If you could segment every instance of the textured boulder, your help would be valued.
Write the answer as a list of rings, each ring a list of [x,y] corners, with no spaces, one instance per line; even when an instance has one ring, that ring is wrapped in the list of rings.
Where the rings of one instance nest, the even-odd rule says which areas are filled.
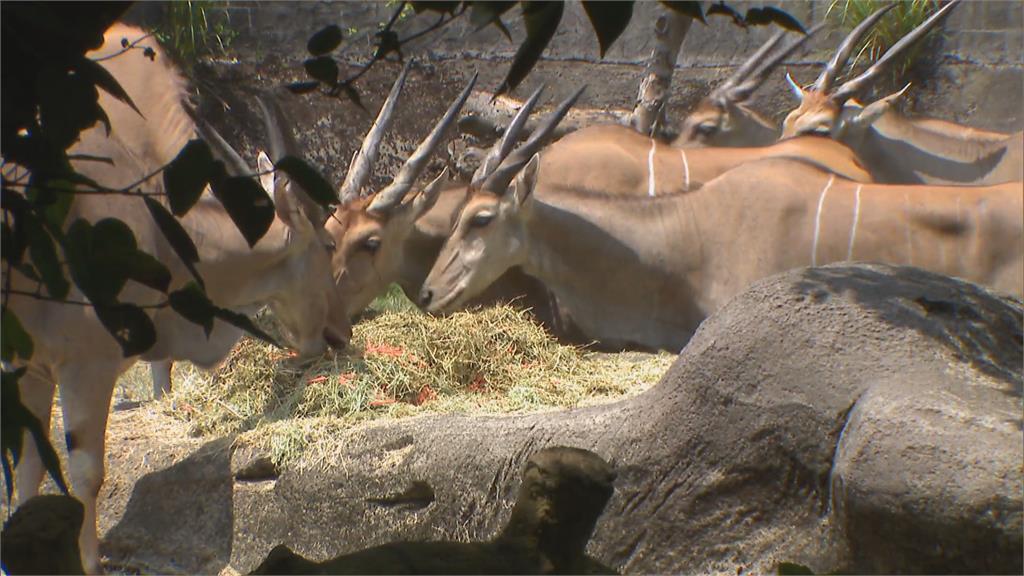
[[[585,556],[585,549],[596,522],[612,494],[614,474],[610,466],[599,457],[588,451],[563,447],[551,447],[534,454],[527,462],[517,500],[508,523],[497,537],[487,542],[394,542],[348,554],[320,563],[310,561],[283,545],[275,547],[264,561],[251,574],[605,574],[614,572]]]
[[[16,510],[4,525],[0,546],[0,563],[5,574],[84,574],[81,557],[78,546],[78,540],[83,520],[84,507],[77,499],[64,495],[39,495],[28,500]]]
[[[584,409],[506,417],[438,416],[365,427],[345,433],[338,464],[326,470],[284,468],[278,476],[257,482],[236,482],[229,501],[206,502],[200,492],[150,508],[145,499],[173,497],[177,491],[150,489],[131,501],[143,510],[222,506],[234,533],[230,545],[211,550],[208,541],[195,541],[198,553],[236,570],[250,571],[280,542],[315,562],[393,541],[483,541],[494,537],[509,519],[520,470],[531,455],[552,444],[582,448],[600,455],[616,469],[615,491],[587,548],[588,554],[622,572],[772,572],[780,561],[795,562],[819,571],[1021,573],[1023,447],[1022,442],[1022,303],[968,283],[906,267],[848,265],[797,270],[758,282],[705,321],[662,382],[645,394],[613,404]],[[123,549],[138,526],[126,525],[114,531]],[[148,522],[170,530],[176,518],[149,515]],[[430,498],[394,498],[417,487]]]

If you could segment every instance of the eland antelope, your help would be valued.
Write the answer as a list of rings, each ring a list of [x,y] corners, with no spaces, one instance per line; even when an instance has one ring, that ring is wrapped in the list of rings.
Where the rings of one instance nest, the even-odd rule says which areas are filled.
[[[350,325],[332,279],[323,215],[309,208],[315,205],[292,183],[269,172],[261,179],[274,201],[275,217],[267,234],[251,249],[220,204],[206,194],[180,222],[197,245],[200,261],[197,266],[205,282],[207,294],[219,306],[247,313],[270,304],[303,355],[321,354],[327,347],[342,347],[350,336]],[[92,573],[101,572],[97,535],[97,499],[104,477],[105,431],[111,397],[117,377],[138,359],[123,357],[121,349],[89,306],[61,304],[13,294],[8,302],[33,339],[35,351],[20,382],[22,400],[48,431],[55,388],[60,387],[70,480],[74,495],[83,502],[85,513],[79,541],[84,567]],[[153,40],[141,42],[158,54],[152,63],[135,49],[101,62],[139,106],[141,114],[100,91],[100,104],[110,118],[111,135],[98,126],[83,132],[72,153],[109,158],[113,166],[101,162],[75,161],[78,172],[114,188],[129,185],[169,162],[187,142],[201,132],[232,174],[253,173],[210,127],[197,125],[184,108],[185,82]],[[131,228],[140,248],[158,258],[172,273],[171,288],[180,288],[192,277],[158,230],[140,196],[78,195],[73,200],[67,222],[79,219],[94,222],[110,217],[120,218]],[[184,359],[207,367],[222,360],[241,335],[240,330],[217,320],[208,339],[201,328],[166,308],[148,309],[157,333],[156,345],[144,355],[148,359]],[[22,502],[36,494],[44,471],[36,450],[26,449],[16,471],[17,498]],[[111,55],[121,50],[121,37],[133,40],[143,37],[143,31],[117,24],[106,32],[103,46],[88,55],[94,58]],[[118,299],[143,306],[158,304],[164,297],[159,292],[128,281]],[[36,284],[15,272],[12,278],[14,288],[31,293]],[[70,300],[81,302],[86,298],[77,288],[71,288]],[[260,162],[265,172],[272,167],[265,155]],[[272,155],[281,156],[282,151],[272,145]],[[159,179],[148,184],[160,188]]]
[[[825,24],[820,24],[784,47],[776,51],[777,46],[786,35],[785,29],[773,35],[725,80],[718,85],[705,97],[701,99],[684,121],[678,135],[672,142],[672,146],[684,148],[704,146],[724,147],[766,146],[778,140],[781,131],[778,125],[764,118],[748,106],[749,100],[773,70],[787,57],[799,48],[812,36],[823,28]]]
[[[346,303],[350,316],[357,316],[392,283],[397,283],[412,301],[416,301],[422,284],[453,223],[457,210],[467,195],[468,185],[444,182],[444,174],[423,189],[410,194],[411,186],[396,188],[394,184],[376,193],[362,196],[383,135],[389,127],[394,109],[404,83],[405,72],[396,81],[349,169],[348,176],[339,193],[341,204],[327,226],[337,246],[333,261],[338,288]],[[521,108],[506,132],[474,177],[478,181],[499,169],[508,179],[550,138],[552,132],[580,95],[582,89],[562,103],[515,154],[510,153],[540,95],[539,89]],[[515,270],[511,270],[488,290],[466,305],[471,306],[513,301],[518,305],[530,309],[542,323],[557,330],[561,320],[556,317],[549,293],[535,280]],[[447,115],[438,127],[446,128],[453,115]],[[410,186],[415,177],[405,179]]]
[[[378,195],[360,198],[356,191],[365,185],[348,183],[341,191],[342,204],[327,226],[338,247],[333,260],[340,289],[353,317],[393,282],[397,282],[411,301],[418,301],[422,285],[471,190],[505,188],[514,175],[547,140],[578,95],[568,98],[533,132],[525,145],[511,151],[540,95],[539,89],[523,104],[501,140],[497,142],[469,184],[427,188],[404,202],[398,194],[383,202]],[[543,154],[548,192],[562,189],[634,196],[669,194],[699,188],[703,183],[740,164],[765,157],[805,157],[841,175],[860,181],[871,181],[869,176],[846,147],[833,141],[814,138],[797,139],[759,148],[742,148],[678,150],[620,125],[588,127],[563,137]],[[536,318],[561,339],[573,342],[586,341],[543,284],[513,266],[482,292],[460,304],[464,307],[511,301],[532,310]],[[400,77],[367,137],[357,157],[371,160],[402,85]],[[348,174],[369,174],[370,168],[352,168]]]
[[[542,281],[586,336],[614,346],[680,351],[702,320],[755,280],[792,268],[841,261],[874,261],[910,265],[965,278],[1020,297],[1024,280],[1024,218],[1020,183],[979,187],[899,186],[855,182],[832,174],[805,160],[780,157],[747,163],[720,176],[696,191],[644,197],[549,192],[544,183],[544,156],[530,161],[510,189],[482,189],[471,194],[424,285],[420,304],[432,313],[458,307],[513,265]]]
[[[796,84],[787,73],[787,80],[801,104],[784,119],[782,138],[808,134],[821,134],[840,140],[855,150],[875,178],[881,182],[905,184],[955,184],[982,185],[1018,181],[1024,177],[1024,132],[1009,134],[981,130],[939,120],[906,118],[890,109],[902,91],[865,106],[853,103],[853,97],[864,91],[896,57],[944,19],[961,0],[952,0],[894,45],[876,62],[861,74],[834,88],[835,80],[862,36],[893,4],[881,8],[854,29],[842,43],[810,89],[805,89]]]

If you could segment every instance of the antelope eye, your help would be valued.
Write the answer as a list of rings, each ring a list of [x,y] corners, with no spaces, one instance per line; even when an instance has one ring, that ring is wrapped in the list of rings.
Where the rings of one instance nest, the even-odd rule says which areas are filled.
[[[361,247],[369,253],[374,254],[380,247],[381,243],[381,239],[376,236],[369,236],[361,243]]]
[[[473,216],[470,221],[470,225],[473,227],[480,228],[487,226],[494,218],[494,214],[486,212],[480,212]]]
[[[716,124],[708,123],[701,123],[696,128],[696,132],[700,135],[704,136],[708,136],[713,134],[717,131],[718,127]]]
[[[328,252],[332,254],[336,252],[337,246],[335,240],[329,239],[324,241],[324,247]]]

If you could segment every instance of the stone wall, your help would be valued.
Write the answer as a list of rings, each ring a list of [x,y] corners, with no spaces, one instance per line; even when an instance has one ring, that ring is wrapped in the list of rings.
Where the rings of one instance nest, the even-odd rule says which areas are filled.
[[[967,2],[956,8],[946,24],[943,37],[931,40],[924,51],[925,63],[907,76],[914,81],[906,111],[997,129],[1021,128],[1023,121],[1024,82],[1024,6],[1018,1]],[[630,26],[602,61],[599,57],[596,39],[579,2],[569,2],[563,21],[543,60],[516,94],[525,94],[540,82],[548,82],[550,101],[568,94],[579,82],[590,85],[584,105],[630,107],[653,39],[651,28],[662,7],[656,2],[637,2]],[[241,35],[236,45],[250,50],[243,58],[274,54],[293,64],[304,58],[305,39],[316,30],[332,22],[366,31],[387,20],[394,8],[384,3],[317,2],[277,3],[234,2],[231,6],[232,21]],[[759,27],[743,31],[717,15],[706,26],[694,25],[686,39],[677,66],[673,96],[674,113],[681,114],[763,42],[775,29]],[[474,32],[466,17],[410,46],[406,53],[445,63],[465,74],[480,69],[484,88],[498,86],[524,33],[517,7],[504,18],[514,40],[510,42],[494,27]],[[829,28],[810,41],[807,51],[785,64],[799,81],[810,83],[843,35]],[[764,3],[733,0],[730,4],[741,10],[754,5],[771,4],[787,11],[809,26],[825,19],[830,1],[784,0]],[[757,95],[759,109],[778,118],[794,105],[779,71]],[[432,13],[405,19],[397,28],[406,34],[429,25]],[[366,42],[355,42],[350,53],[356,57],[365,53]],[[891,89],[896,82],[886,82],[879,90]]]

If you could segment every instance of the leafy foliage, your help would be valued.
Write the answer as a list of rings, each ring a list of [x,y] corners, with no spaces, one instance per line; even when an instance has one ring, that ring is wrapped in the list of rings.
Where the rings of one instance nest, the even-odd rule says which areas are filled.
[[[207,299],[196,265],[200,259],[196,247],[176,217],[186,215],[209,184],[251,246],[257,242],[274,220],[274,206],[266,193],[252,177],[228,176],[224,164],[214,158],[207,143],[193,139],[170,164],[122,189],[110,188],[75,171],[71,161],[113,164],[110,158],[66,154],[81,132],[101,123],[109,134],[114,128],[99,103],[99,89],[139,112],[135,102],[103,65],[85,55],[103,44],[103,34],[129,5],[102,2],[87,4],[3,3],[0,7],[5,28],[2,40],[4,80],[12,89],[4,91],[0,146],[2,159],[2,295],[3,417],[3,470],[10,490],[10,472],[20,455],[22,434],[27,430],[35,439],[47,468],[63,488],[58,461],[38,420],[21,404],[16,382],[26,372],[10,365],[30,360],[35,350],[31,335],[7,303],[12,294],[72,306],[90,306],[127,358],[141,354],[155,343],[156,331],[147,309],[170,307],[187,311],[191,320],[211,325],[215,317],[275,343],[244,316],[215,306]],[[167,294],[173,278],[164,264],[139,247],[131,228],[119,219],[107,218],[93,223],[80,218],[66,225],[73,198],[83,193],[142,197],[158,228],[195,279],[194,288],[204,306],[172,305],[171,298],[146,304],[120,302],[121,292],[129,280]],[[171,10],[200,8],[204,26],[209,26],[205,9],[213,3],[173,3]],[[121,39],[122,52],[139,48],[150,59],[157,57],[154,49]],[[163,172],[163,192],[145,190]],[[87,300],[68,299],[72,282]],[[15,271],[29,280],[12,287],[12,276]],[[166,193],[170,210],[153,197]],[[55,38],[61,41],[39,42],[40,38]]]
[[[894,44],[922,23],[940,7],[938,0],[905,0],[896,3],[894,8],[872,28],[868,32],[858,45],[851,69],[861,64],[868,65],[876,61]],[[886,3],[878,0],[833,0],[826,15],[836,20],[840,29],[848,32]],[[926,43],[918,42],[908,48],[898,60],[893,62],[891,70],[893,82],[899,84],[906,71],[914,65]]]
[[[501,18],[517,3],[520,7],[527,35],[518,48],[505,78],[494,93],[500,95],[514,90],[536,65],[560,25],[565,7],[562,0],[466,1],[427,2],[423,1],[402,2],[389,21],[376,35],[377,41],[373,58],[355,74],[345,79],[339,79],[337,66],[326,48],[341,43],[340,27],[332,25],[314,34],[307,47],[313,57],[305,62],[306,71],[312,81],[292,83],[288,89],[297,94],[307,94],[322,88],[323,93],[336,97],[344,95],[362,108],[354,83],[376,62],[394,53],[402,58],[401,47],[408,42],[446,25],[468,11],[470,23],[475,31],[493,25],[511,41],[511,35]],[[595,32],[602,58],[627,27],[632,17],[635,2],[631,0],[618,1],[584,1],[583,7]],[[773,7],[750,7],[743,16],[722,0],[709,7],[706,14],[728,16],[739,27],[773,24],[807,34],[802,24],[786,12]],[[403,18],[410,4],[416,14],[433,13],[441,15],[434,25],[404,38],[392,29]],[[702,2],[694,0],[661,0],[661,4],[669,9],[706,23]]]
[[[223,54],[237,35],[231,27],[229,10],[230,2],[211,0],[187,0],[167,3],[164,21],[158,28],[156,35],[163,45],[172,50],[182,62],[191,62],[202,56],[212,54],[218,51]]]
[[[24,432],[28,432],[38,449],[45,468],[61,491],[67,495],[68,489],[61,470],[58,457],[48,439],[48,430],[44,430],[40,421],[21,403],[18,382],[26,373],[26,367],[10,371],[4,370],[0,379],[0,428],[0,466],[3,472],[8,503],[12,500],[13,483],[12,472],[20,459],[23,446]]]

